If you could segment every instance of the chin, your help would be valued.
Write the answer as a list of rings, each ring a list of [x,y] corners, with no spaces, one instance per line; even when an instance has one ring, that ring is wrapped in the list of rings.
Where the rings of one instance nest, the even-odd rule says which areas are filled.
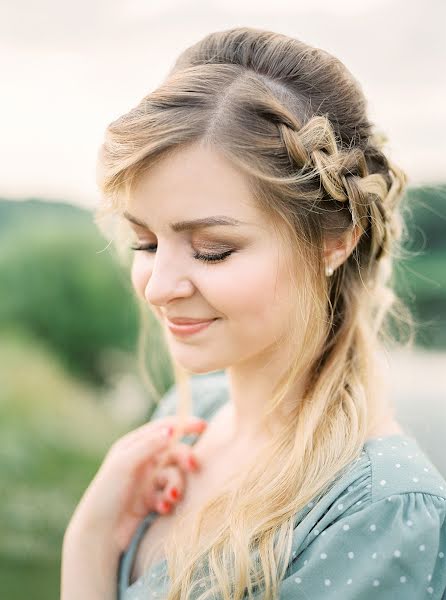
[[[195,361],[187,360],[187,357],[184,357],[184,360],[172,353],[178,365],[180,365],[183,369],[192,374],[205,374],[226,369],[229,366],[226,362],[205,360]]]

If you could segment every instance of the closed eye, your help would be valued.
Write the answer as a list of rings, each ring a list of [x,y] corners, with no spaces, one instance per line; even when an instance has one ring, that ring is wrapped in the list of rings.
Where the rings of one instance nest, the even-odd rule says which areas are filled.
[[[194,257],[195,259],[200,260],[204,262],[219,262],[224,260],[235,251],[231,249],[222,253],[210,254],[205,253],[195,252]],[[157,252],[156,251],[157,246],[153,244],[145,245],[131,246],[130,248],[134,251],[145,251],[151,253]]]

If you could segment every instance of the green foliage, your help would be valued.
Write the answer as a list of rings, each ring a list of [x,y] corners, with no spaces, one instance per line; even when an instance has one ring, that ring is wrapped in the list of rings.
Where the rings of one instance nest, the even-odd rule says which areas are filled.
[[[40,600],[58,597],[61,547],[65,529],[82,494],[93,477],[113,441],[125,433],[125,428],[116,422],[105,408],[95,389],[67,375],[63,366],[45,346],[16,333],[0,337],[0,363],[2,367],[2,385],[0,391],[0,477],[2,483],[2,500],[0,504],[0,579],[2,583],[2,596],[10,599],[29,598]]]
[[[446,185],[411,187],[405,199],[406,210],[405,217],[407,232],[404,248],[406,256],[395,264],[394,280],[396,291],[410,308],[415,318],[417,326],[416,344],[421,346],[439,349],[446,348]]]
[[[92,216],[84,209],[32,202],[0,203],[0,222],[9,224],[8,228],[2,225],[0,244],[0,328],[13,325],[45,341],[60,357],[70,371],[94,383],[104,383],[104,356],[107,350],[118,349],[124,352],[134,352],[138,326],[137,311],[128,276],[106,248],[108,244],[100,235],[92,222]]]

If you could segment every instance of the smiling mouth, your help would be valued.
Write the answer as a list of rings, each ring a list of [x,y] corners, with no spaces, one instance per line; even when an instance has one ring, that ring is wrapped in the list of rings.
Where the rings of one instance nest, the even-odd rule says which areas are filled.
[[[184,336],[194,334],[206,329],[219,319],[215,318],[210,320],[193,323],[185,324],[177,324],[172,322],[167,319],[167,323],[169,330],[173,333],[177,335]]]

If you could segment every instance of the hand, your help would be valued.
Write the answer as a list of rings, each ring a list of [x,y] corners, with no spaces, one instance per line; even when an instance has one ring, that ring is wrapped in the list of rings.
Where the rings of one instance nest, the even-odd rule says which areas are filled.
[[[153,509],[165,512],[160,504],[163,500],[172,502],[173,498],[167,496],[173,483],[181,494],[185,483],[182,471],[195,470],[199,465],[191,446],[175,442],[187,433],[203,433],[207,424],[205,420],[195,417],[182,418],[175,416],[154,420],[125,435],[112,445],[96,475],[88,487],[76,509],[65,533],[62,551],[61,582],[61,600],[116,600],[116,578],[120,554],[128,545],[140,521]],[[166,428],[171,430],[171,436],[165,436]],[[193,456],[195,467],[190,465],[189,460]]]
[[[96,475],[88,487],[76,509],[67,529],[66,536],[74,532],[78,540],[83,530],[91,541],[92,535],[99,546],[107,547],[109,551],[114,551],[117,556],[126,549],[141,520],[151,511],[168,512],[167,506],[163,502],[174,503],[174,498],[168,494],[174,486],[180,494],[177,500],[181,500],[181,495],[185,484],[184,471],[192,470],[188,459],[192,456],[198,466],[193,450],[188,444],[175,443],[175,439],[179,439],[184,435],[191,433],[201,434],[208,424],[205,420],[195,417],[188,417],[183,421],[177,415],[151,421],[121,437],[112,445]],[[162,433],[169,427],[173,429],[171,437],[167,437]]]

